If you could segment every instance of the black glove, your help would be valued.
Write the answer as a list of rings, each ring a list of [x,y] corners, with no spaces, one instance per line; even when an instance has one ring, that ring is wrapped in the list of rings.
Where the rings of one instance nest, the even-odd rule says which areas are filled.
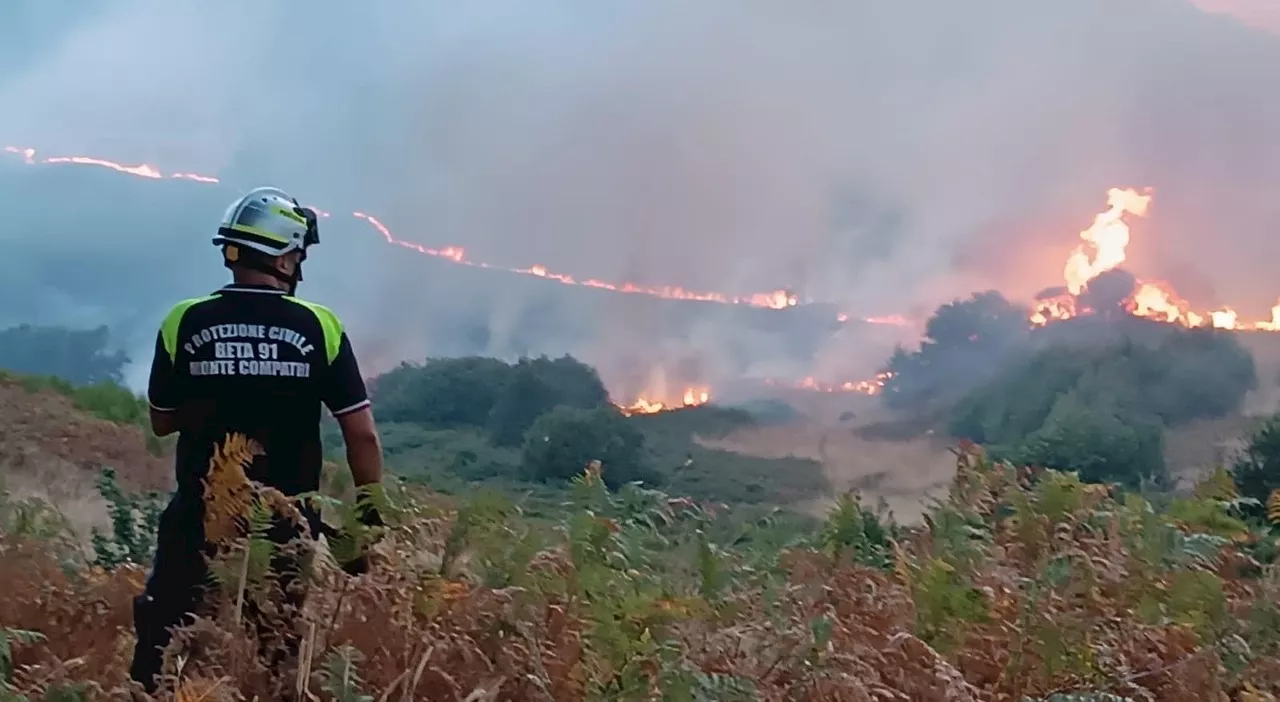
[[[370,564],[368,554],[362,554],[352,560],[342,564],[341,567],[344,572],[353,577],[362,575],[368,572]]]

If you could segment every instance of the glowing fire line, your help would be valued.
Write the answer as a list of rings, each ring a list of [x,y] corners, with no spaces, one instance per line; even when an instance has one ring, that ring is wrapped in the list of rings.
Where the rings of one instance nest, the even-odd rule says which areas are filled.
[[[750,306],[758,308],[783,309],[801,304],[795,295],[785,290],[740,295],[690,290],[677,286],[647,286],[629,282],[613,283],[591,278],[579,280],[567,274],[554,272],[540,264],[524,267],[510,267],[469,259],[463,247],[449,246],[439,249],[397,238],[376,216],[356,210],[352,215],[364,221],[380,233],[387,243],[461,265],[536,277],[568,285],[595,288],[623,294],[636,294],[670,299]],[[174,179],[210,184],[222,183],[217,177],[188,172],[166,173],[149,164],[130,165],[88,156],[37,157],[37,150],[29,147],[4,146],[4,151],[19,156],[26,165],[48,165],[69,164],[101,167],[118,173],[155,180]],[[871,324],[904,326],[908,323],[899,316],[865,318],[861,321]],[[837,320],[843,323],[850,318],[841,312]],[[320,211],[327,218],[331,213]]]

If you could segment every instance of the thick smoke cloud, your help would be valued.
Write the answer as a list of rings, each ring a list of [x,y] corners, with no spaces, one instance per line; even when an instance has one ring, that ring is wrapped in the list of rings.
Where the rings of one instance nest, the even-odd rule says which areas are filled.
[[[743,292],[788,287],[857,315],[900,313],[923,319],[940,301],[993,286],[1019,297],[1060,281],[1062,261],[1112,185],[1153,186],[1157,196],[1150,220],[1135,228],[1134,270],[1171,279],[1199,305],[1231,304],[1262,314],[1280,293],[1270,263],[1280,252],[1280,39],[1174,0],[1114,0],[851,3],[773,0],[309,3],[237,0],[197,4],[144,0],[63,7],[41,0],[21,0],[2,9],[41,37],[0,53],[0,141],[223,175],[236,187],[273,182],[340,214],[355,208],[377,213],[398,235],[433,245],[462,244],[473,258],[517,265],[539,263],[578,276]],[[334,218],[308,268],[307,294],[337,307],[376,362],[477,348],[501,354],[567,347],[602,363],[636,349],[652,315],[598,300],[560,304],[565,295],[494,276],[479,278],[403,257],[357,221]],[[98,192],[105,176],[63,181],[44,176],[53,199],[101,206],[94,223],[49,235],[50,217],[25,198],[6,203],[22,224],[2,237],[24,254],[0,270],[48,302],[13,307],[48,322],[118,315],[141,348],[167,302],[221,276],[205,235],[234,189],[207,192],[188,184],[118,184],[127,215]],[[765,334],[732,335],[730,321],[718,316],[654,347],[672,359],[702,355],[704,367],[743,342],[769,350],[784,343]],[[114,291],[68,298],[62,272],[95,265],[106,232],[113,260],[144,261],[156,275],[107,277]],[[823,373],[869,372],[897,338],[844,334],[820,355]],[[560,331],[560,342],[524,329],[539,320]],[[755,371],[801,370],[769,360]]]

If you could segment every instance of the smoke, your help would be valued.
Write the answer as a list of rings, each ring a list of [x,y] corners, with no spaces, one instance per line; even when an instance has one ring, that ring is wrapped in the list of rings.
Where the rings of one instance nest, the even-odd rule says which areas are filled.
[[[1280,252],[1280,72],[1280,39],[1201,12],[1182,0],[1111,0],[852,3],[768,0],[316,3],[234,0],[200,4],[131,0],[71,11],[40,0],[19,0],[2,10],[18,17],[4,32],[40,29],[0,79],[0,141],[220,175],[235,188],[272,182],[335,213],[308,268],[304,292],[344,315],[369,366],[437,353],[576,352],[601,365],[629,355],[727,373],[813,370],[776,333],[738,330],[739,319],[714,313],[672,328],[657,307],[637,312],[632,300],[447,267],[386,246],[363,223],[335,216],[354,209],[376,213],[401,238],[465,247],[470,258],[520,266],[538,263],[577,276],[743,293],[785,287],[856,316],[898,313],[922,320],[939,303],[977,289],[998,288],[1022,298],[1061,280],[1061,262],[1112,186],[1152,186],[1156,194],[1151,218],[1135,229],[1134,272],[1190,285],[1208,301],[1264,312],[1280,292],[1269,264]],[[92,316],[140,320],[127,332],[146,358],[153,320],[173,298],[202,293],[221,274],[206,236],[234,190],[45,176],[39,198],[3,198],[22,226],[4,238],[22,243],[25,261],[2,266],[50,301],[28,312],[52,323]],[[816,350],[823,373],[866,373],[900,337],[871,339],[855,330]],[[31,260],[64,272],[105,265],[93,252],[104,235],[112,240],[110,260],[137,266],[137,275],[110,277],[111,294],[83,290],[77,306],[67,301],[65,275],[33,275]],[[95,223],[66,228],[68,201]]]

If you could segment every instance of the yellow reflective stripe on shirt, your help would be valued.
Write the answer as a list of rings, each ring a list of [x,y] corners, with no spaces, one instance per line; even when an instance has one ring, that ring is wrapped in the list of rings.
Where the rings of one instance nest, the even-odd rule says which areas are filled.
[[[203,297],[184,300],[176,304],[169,312],[164,319],[161,326],[161,333],[163,345],[171,360],[176,360],[178,334],[181,321],[188,309],[201,302],[216,298],[212,295]]]
[[[319,321],[323,331],[328,362],[332,363],[338,355],[344,330],[343,325],[338,316],[327,307],[314,303],[290,296],[285,296],[285,299],[306,307],[316,316]]]

